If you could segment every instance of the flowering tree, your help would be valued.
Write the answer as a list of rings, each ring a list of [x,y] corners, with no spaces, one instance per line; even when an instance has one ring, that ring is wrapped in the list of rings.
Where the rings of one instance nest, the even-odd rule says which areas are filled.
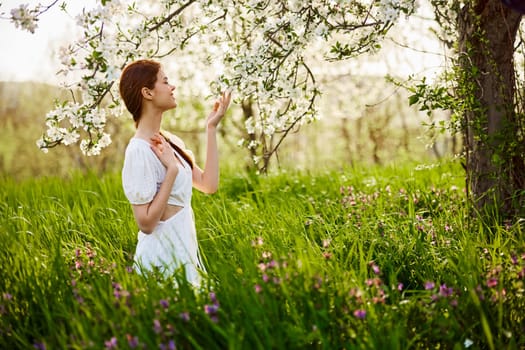
[[[321,42],[325,50],[322,57],[327,60],[341,60],[379,49],[381,41],[401,14],[410,15],[414,9],[414,0],[364,0],[354,1],[320,0],[311,2],[275,0],[166,0],[135,3],[118,0],[102,0],[95,8],[83,11],[77,18],[77,24],[82,30],[82,36],[62,49],[60,57],[65,88],[80,89],[80,96],[67,101],[61,101],[46,116],[47,129],[37,144],[44,151],[61,144],[68,145],[79,143],[81,151],[88,155],[96,155],[111,142],[110,135],[105,132],[106,115],[120,115],[121,111],[117,90],[119,71],[129,62],[138,58],[162,59],[177,52],[177,60],[191,56],[191,63],[178,71],[181,76],[192,74],[209,79],[209,84],[201,87],[214,95],[227,88],[234,90],[237,102],[242,105],[245,136],[239,143],[251,150],[254,161],[263,172],[267,169],[269,161],[288,134],[318,117],[316,103],[320,93],[312,65],[320,62],[309,60],[309,50],[318,49]],[[49,7],[55,5],[56,1],[46,6],[38,5],[32,8],[24,4],[12,10],[10,19],[18,26],[30,31],[35,30],[38,17]],[[68,11],[65,3],[61,9]]]

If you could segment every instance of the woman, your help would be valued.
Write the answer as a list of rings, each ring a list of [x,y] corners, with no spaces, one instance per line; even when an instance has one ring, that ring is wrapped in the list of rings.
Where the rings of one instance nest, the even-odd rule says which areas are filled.
[[[206,272],[199,257],[195,226],[191,204],[192,186],[205,193],[213,193],[218,189],[219,174],[216,129],[230,103],[231,93],[224,93],[216,102],[207,120],[207,139],[206,160],[204,171],[196,165],[191,152],[185,149],[184,143],[176,136],[160,131],[162,117],[164,112],[177,106],[176,100],[174,96],[175,86],[170,84],[160,64],[151,60],[138,60],[126,66],[122,72],[119,85],[120,94],[128,110],[132,114],[136,127],[136,133],[130,140],[126,150],[122,173],[122,178],[124,193],[132,205],[134,217],[140,231],[134,259],[139,269],[149,271],[158,269],[166,276],[170,276],[178,269],[184,267],[186,278],[190,283],[198,287],[201,281],[201,273]]]

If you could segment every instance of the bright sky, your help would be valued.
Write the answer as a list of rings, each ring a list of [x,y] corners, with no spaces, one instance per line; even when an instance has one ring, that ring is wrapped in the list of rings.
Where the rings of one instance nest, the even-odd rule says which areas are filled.
[[[68,42],[75,30],[74,18],[70,18],[56,6],[64,1],[59,1],[55,6],[41,16],[34,34],[18,28],[8,19],[11,9],[23,4],[28,4],[32,7],[39,3],[46,5],[52,3],[54,0],[0,0],[0,81],[40,81],[53,83],[58,81],[55,74],[59,67],[59,63],[56,54],[61,45]],[[92,6],[95,0],[77,0],[68,2],[68,10],[73,16],[84,7]]]

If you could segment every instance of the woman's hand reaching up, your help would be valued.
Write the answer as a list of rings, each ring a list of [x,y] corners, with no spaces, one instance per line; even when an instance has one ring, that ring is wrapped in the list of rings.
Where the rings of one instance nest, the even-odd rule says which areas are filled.
[[[221,96],[215,103],[212,111],[209,115],[207,121],[208,128],[211,127],[215,128],[223,118],[230,104],[231,98],[231,91],[225,91]]]

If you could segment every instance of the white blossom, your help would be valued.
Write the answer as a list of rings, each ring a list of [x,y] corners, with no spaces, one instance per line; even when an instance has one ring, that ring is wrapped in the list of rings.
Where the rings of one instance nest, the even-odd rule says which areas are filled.
[[[112,0],[85,10],[77,16],[77,25],[81,27],[81,37],[60,50],[58,57],[63,66],[61,72],[66,81],[63,86],[81,88],[82,94],[81,103],[69,101],[58,105],[46,115],[47,131],[38,142],[39,148],[46,149],[55,142],[69,145],[80,141],[80,150],[87,155],[96,155],[111,143],[110,135],[104,132],[108,115],[120,115],[123,107],[118,98],[117,82],[122,66],[136,58],[150,58],[161,60],[167,71],[174,75],[169,79],[185,86],[176,90],[179,99],[213,96],[228,88],[233,88],[237,101],[251,101],[254,115],[244,121],[245,131],[252,141],[246,143],[243,137],[239,144],[258,153],[253,162],[259,162],[262,158],[261,154],[272,154],[263,140],[286,135],[288,130],[319,119],[317,104],[320,88],[317,77],[320,70],[327,71],[325,58],[337,59],[351,57],[375,50],[385,33],[401,14],[413,11],[413,0],[361,0],[351,1],[319,0],[308,2],[293,0],[283,3],[278,1],[242,0],[235,2],[221,0],[195,1],[177,15],[165,21],[176,9],[183,8],[185,1],[170,0],[135,2]],[[25,4],[10,12],[15,25],[35,30],[38,8],[31,10]],[[116,107],[107,111],[99,105],[106,98],[113,98]],[[338,41],[347,45],[333,49]],[[370,8],[370,13],[363,13],[362,8]]]
[[[37,27],[37,23],[38,19],[40,5],[38,5],[33,9],[28,8],[28,4],[22,4],[17,8],[13,8],[11,11],[11,21],[14,23],[15,27],[34,33]]]

